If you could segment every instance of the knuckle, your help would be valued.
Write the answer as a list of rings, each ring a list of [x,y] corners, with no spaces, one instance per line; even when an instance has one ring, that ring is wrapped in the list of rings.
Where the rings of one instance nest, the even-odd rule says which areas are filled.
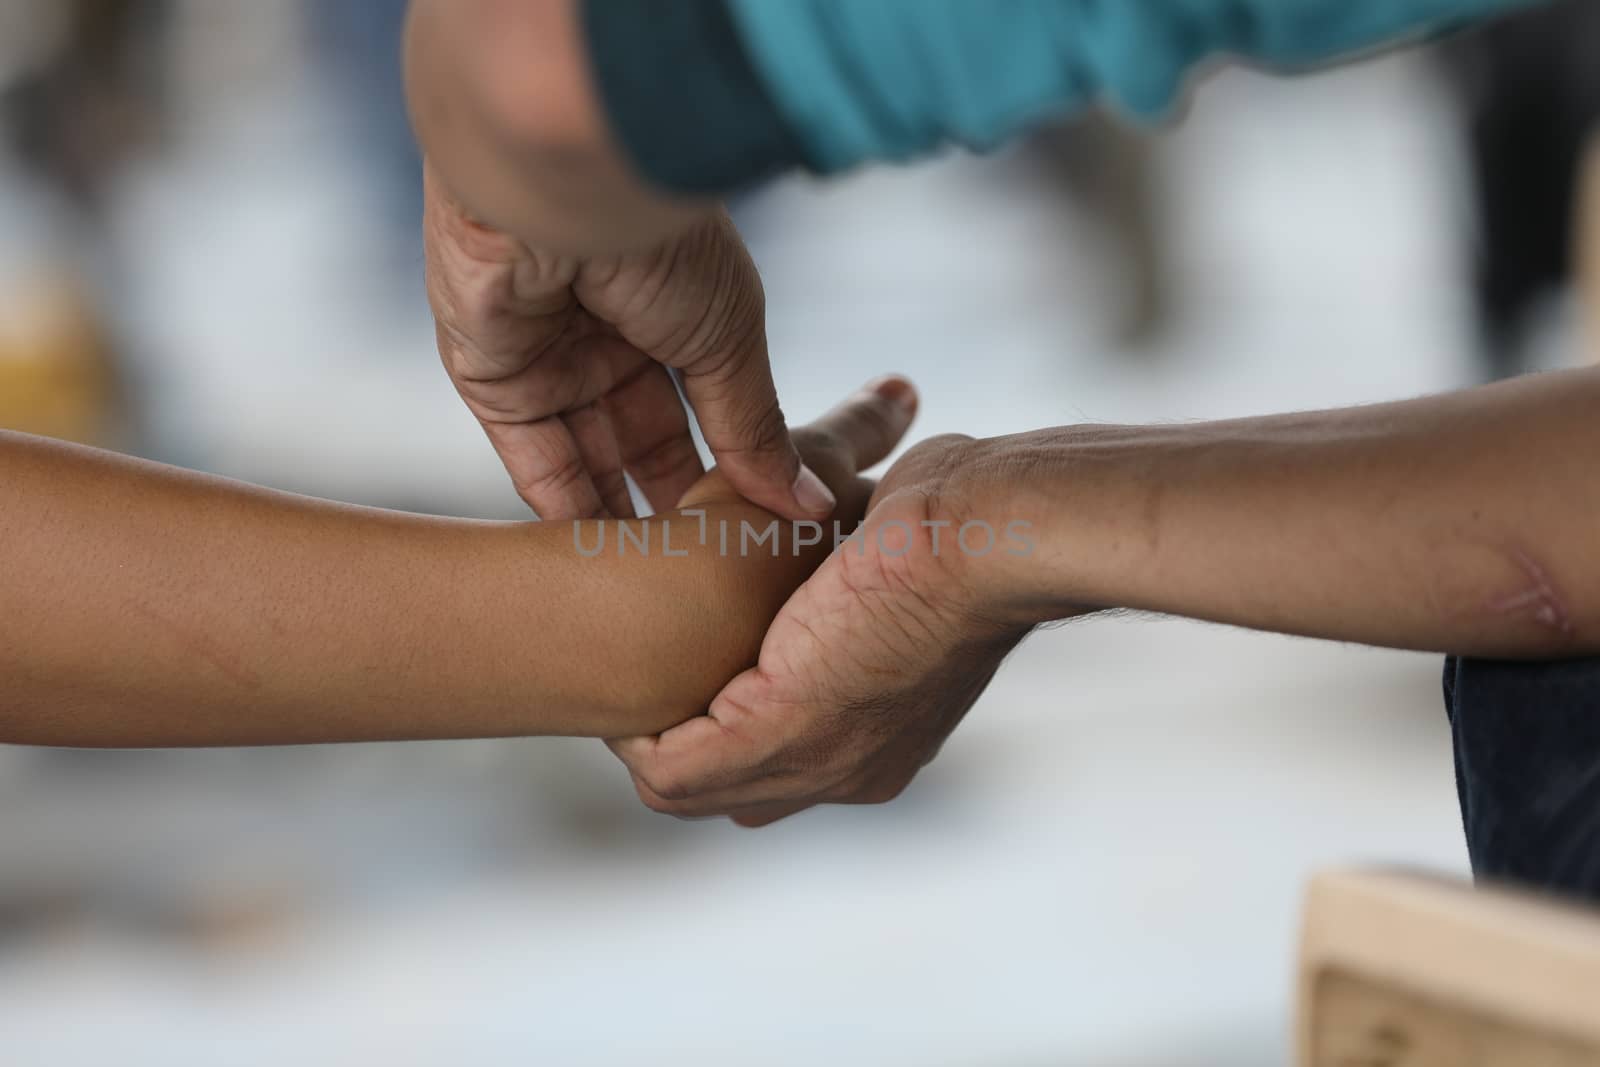
[[[646,787],[661,801],[672,807],[692,797],[692,790],[683,779],[663,772],[656,772],[648,776],[640,775],[641,779]]]
[[[650,443],[624,456],[624,465],[638,477],[648,481],[661,480],[671,477],[699,464],[699,457],[690,439],[679,435],[674,435]]]
[[[910,449],[900,462],[907,468],[935,476],[945,470],[977,441],[969,435],[950,433],[939,435],[923,440]]]
[[[755,411],[745,411],[736,416],[731,425],[734,443],[723,447],[721,452],[735,456],[766,455],[784,451],[791,445],[786,419],[777,403],[761,404]]]
[[[616,504],[630,499],[625,477],[621,469],[609,470],[594,473],[593,479],[601,499],[611,504]]]
[[[588,479],[588,471],[580,457],[573,455],[557,461],[554,465],[541,470],[525,479],[516,487],[525,495],[542,495],[563,493],[581,484]]]
[[[680,810],[678,801],[664,796],[641,775],[635,774],[633,779],[636,792],[641,803],[648,809],[657,814],[668,815],[678,815]]]

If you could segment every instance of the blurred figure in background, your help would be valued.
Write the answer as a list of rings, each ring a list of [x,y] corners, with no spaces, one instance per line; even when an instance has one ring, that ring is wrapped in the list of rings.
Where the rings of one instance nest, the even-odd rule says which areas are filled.
[[[8,0],[11,21],[28,21],[44,30],[33,35],[33,57],[25,61],[6,93],[4,117],[22,158],[87,213],[99,212],[108,188],[124,161],[159,138],[163,79],[160,38],[169,12],[166,0],[68,0],[48,10],[20,0]]]
[[[408,0],[304,0],[316,53],[332,85],[337,89],[350,140],[369,164],[372,193],[392,246],[396,274],[414,288],[406,294],[410,299],[421,300],[421,239],[417,222],[422,212],[422,165],[406,111],[400,43]]]
[[[1478,232],[1477,303],[1488,370],[1493,377],[1507,377],[1528,368],[1532,336],[1556,297],[1571,291],[1576,278],[1585,161],[1600,120],[1600,5],[1590,0],[1558,0],[1461,35],[1442,51],[1463,99],[1468,121],[1472,185]]]
[[[1582,212],[1580,222],[1579,250],[1580,302],[1585,314],[1584,330],[1585,357],[1591,361],[1600,361],[1600,135],[1592,135],[1586,157],[1582,185]]]
[[[16,169],[12,181],[29,184],[40,218],[33,240],[26,243],[0,291],[0,425],[81,441],[109,443],[124,440],[126,415],[117,348],[99,285],[107,249],[100,237],[108,191],[128,161],[160,140],[162,111],[159,37],[167,7],[163,0],[74,0],[46,6],[10,0],[0,10],[0,30],[8,49],[0,76],[0,119]]]
[[[1119,347],[1135,351],[1145,348],[1167,328],[1171,307],[1166,207],[1160,194],[1160,165],[1149,135],[1113,115],[1098,111],[1037,130],[1026,142],[1025,151],[1047,176],[1059,184],[1068,209],[1075,210],[1096,223],[1110,248],[1112,262],[1106,266],[1120,274],[1121,305],[1113,310],[1112,333]]]

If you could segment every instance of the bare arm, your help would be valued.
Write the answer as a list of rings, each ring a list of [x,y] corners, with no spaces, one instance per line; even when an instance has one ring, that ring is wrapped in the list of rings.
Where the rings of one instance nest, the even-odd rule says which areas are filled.
[[[476,218],[543,251],[579,257],[632,251],[661,244],[716,208],[716,203],[668,197],[634,174],[608,128],[583,43],[577,0],[413,0],[406,37],[408,97],[419,142],[445,183]]]
[[[935,438],[906,453],[879,484],[859,545],[831,556],[778,613],[756,666],[733,680],[700,717],[655,737],[614,742],[647,805],[682,816],[730,814],[746,825],[762,825],[819,803],[878,803],[895,797],[938,750],[1016,643],[1037,623],[1115,607],[1154,611],[1300,635],[1492,657],[1561,658],[1600,653],[1600,481],[1592,459],[1600,450],[1600,368],[1533,377],[1445,396],[1355,409],[1168,427],[1070,427],[995,439]]]
[[[1033,521],[1037,552],[990,567],[973,561],[968,572],[1002,610],[1038,620],[1079,612],[1073,605],[1102,605],[1159,611],[1274,631],[1397,647],[1499,657],[1562,657],[1600,652],[1600,482],[1592,460],[1600,446],[1600,371],[1585,370],[1537,376],[1454,394],[1361,408],[1171,427],[1075,427],[977,443],[970,471],[959,478],[985,514]]]
[[[616,521],[574,523],[490,523],[437,519],[316,501],[22,435],[0,434],[0,543],[6,554],[0,585],[0,741],[81,746],[229,745],[550,734],[609,736],[655,731],[700,712],[726,679],[754,660],[766,623],[832,544],[793,550],[786,532],[780,551],[722,552],[714,537],[700,545],[697,518],[674,514],[627,523],[651,548],[619,554]],[[797,436],[841,498],[841,519],[863,509],[871,486],[855,477],[856,468],[882,458],[909,422],[909,411],[862,393],[851,403]],[[716,522],[767,524],[773,516],[744,502],[713,472],[682,501]],[[661,541],[668,522],[673,527],[670,557]],[[589,557],[605,525],[606,551]]]

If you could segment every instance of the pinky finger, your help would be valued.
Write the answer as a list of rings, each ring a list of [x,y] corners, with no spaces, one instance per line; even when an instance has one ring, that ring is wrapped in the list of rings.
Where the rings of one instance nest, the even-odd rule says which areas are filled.
[[[624,472],[624,465],[613,423],[606,410],[596,405],[589,405],[566,413],[564,418],[597,492],[610,517],[624,519],[636,517]]]

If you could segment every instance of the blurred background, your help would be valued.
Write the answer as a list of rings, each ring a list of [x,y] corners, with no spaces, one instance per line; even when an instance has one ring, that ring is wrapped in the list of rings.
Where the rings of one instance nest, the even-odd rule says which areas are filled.
[[[551,740],[264,751],[101,753],[0,749],[0,1060],[13,1064],[622,1063],[1267,1065],[1285,1062],[1298,894],[1308,871],[1331,863],[1378,859],[1465,871],[1436,660],[1164,621],[1099,619],[1034,635],[934,765],[895,806],[820,811],[760,833],[651,816],[599,744]],[[908,371],[925,391],[921,433],[1003,433],[1075,421],[1186,420],[1393,399],[1582,359],[1600,306],[1600,169],[1584,165],[1600,104],[1597,5],[1576,0],[1436,46],[1292,81],[1232,69],[1207,80],[1181,125],[1140,134],[1102,117],[1070,122],[987,159],[956,154],[911,171],[871,171],[825,186],[797,177],[733,205],[766,279],[777,376],[787,411],[802,419],[880,371]],[[504,474],[436,364],[421,279],[419,163],[405,122],[396,54],[403,0],[0,0],[0,425],[103,445],[274,486],[364,503],[491,518],[522,514]]]

